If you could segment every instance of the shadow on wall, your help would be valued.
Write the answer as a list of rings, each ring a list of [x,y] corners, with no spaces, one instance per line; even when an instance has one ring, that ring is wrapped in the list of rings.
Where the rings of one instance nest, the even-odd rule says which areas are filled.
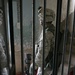
[[[72,33],[73,21],[74,13],[70,13],[72,14],[69,14],[68,22],[68,26],[67,24],[69,32]],[[61,32],[65,29],[66,21],[66,17],[61,23],[60,29],[62,30],[60,30]]]

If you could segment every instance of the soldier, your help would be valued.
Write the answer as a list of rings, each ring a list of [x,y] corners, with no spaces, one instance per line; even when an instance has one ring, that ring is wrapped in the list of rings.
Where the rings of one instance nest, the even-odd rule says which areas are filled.
[[[52,23],[55,19],[55,14],[53,10],[49,9],[46,8],[46,18],[45,31],[45,58],[44,56],[45,60],[45,66],[44,70],[45,70],[44,74],[46,75],[50,74],[50,70],[52,68],[52,64],[51,66],[52,62],[52,58],[53,52],[52,48],[54,48],[55,38],[55,34],[54,36],[55,32],[55,27]],[[40,41],[38,45],[39,45],[38,48],[38,50],[36,54],[35,61],[35,62],[38,66],[38,70],[37,75],[42,75],[42,66],[41,68],[42,64],[42,57],[43,43],[43,29],[39,38],[39,42]],[[40,25],[44,26],[43,25],[43,13],[44,9],[41,7],[39,7],[38,11],[38,15],[40,23]],[[48,56],[50,52],[50,56],[49,59],[51,59],[50,64],[49,63]],[[48,67],[47,66],[50,66],[50,69]],[[50,65],[48,65],[48,64],[49,64]]]
[[[55,15],[54,11],[50,9],[46,9],[46,17],[45,30],[45,57],[43,58],[45,58],[44,62],[45,60],[44,71],[44,75],[51,75],[52,74],[53,64],[53,53],[55,46],[55,27],[52,23],[55,19]],[[37,44],[35,46],[35,65],[39,67],[38,68],[37,75],[42,75],[42,58],[43,52],[42,54],[43,50],[43,29],[42,30],[42,31],[38,40]],[[43,28],[43,12],[45,10],[41,7],[39,7],[38,10],[38,14],[40,25],[42,25]],[[59,56],[58,64],[57,64],[59,68],[61,61],[60,57],[62,56],[62,53],[61,56]],[[59,55],[61,52],[62,51],[59,51]],[[31,64],[31,66],[30,69],[32,66]],[[32,75],[31,73],[30,75]]]
[[[5,44],[2,34],[0,32],[0,75],[8,75],[7,68],[6,69],[7,65],[7,61],[5,52],[6,48],[5,49]],[[3,12],[1,8],[0,9],[0,26],[2,26],[3,20]]]
[[[0,74],[3,75],[8,75],[6,67],[7,67],[7,61],[5,51],[5,43],[3,38],[1,34],[0,35]]]

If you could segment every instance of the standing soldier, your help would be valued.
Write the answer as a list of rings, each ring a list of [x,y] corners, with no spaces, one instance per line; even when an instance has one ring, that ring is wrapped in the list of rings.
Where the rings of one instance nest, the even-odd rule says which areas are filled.
[[[55,27],[52,23],[55,19],[55,15],[54,11],[50,9],[46,9],[46,13],[45,26],[45,49],[44,54],[45,52],[45,57],[44,58],[45,58],[44,62],[45,60],[44,71],[44,75],[51,75],[53,70],[53,53],[55,46]],[[39,67],[38,68],[37,75],[42,75],[42,61],[43,63],[42,59],[43,57],[42,57],[43,55],[42,51],[43,53],[43,29],[42,27],[42,31],[38,39],[38,41],[36,45],[35,46],[35,65]],[[44,9],[41,7],[39,7],[38,10],[38,15],[40,24],[43,28],[43,13]],[[58,49],[58,57],[59,61],[58,59],[58,65],[57,63],[58,69],[61,63],[62,53],[61,55],[62,50],[63,49],[59,50],[61,49]],[[31,74],[29,75],[34,75],[30,72]],[[32,66],[32,63],[31,65],[30,69]],[[29,70],[32,71],[31,69]]]
[[[6,48],[5,49],[5,44],[2,34],[0,32],[0,75],[8,75],[7,68],[7,61],[5,52]],[[3,22],[3,12],[1,8],[0,10],[0,26],[2,26]]]
[[[0,35],[0,74],[3,75],[8,75],[6,67],[7,67],[7,61],[5,51],[5,43],[3,38],[1,34]]]

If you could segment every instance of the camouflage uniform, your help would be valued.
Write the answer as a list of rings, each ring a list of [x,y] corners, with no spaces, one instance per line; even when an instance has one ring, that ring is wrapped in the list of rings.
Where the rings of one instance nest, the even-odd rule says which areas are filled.
[[[51,23],[54,21],[55,17],[54,11],[50,9],[46,9],[46,23],[45,28],[46,26],[45,31],[45,57],[43,58],[45,58],[44,62],[45,60],[44,70],[44,72],[45,70],[44,75],[50,75],[51,71],[52,71],[53,59],[53,52],[55,45],[54,47],[55,43],[54,45],[55,41],[55,26]],[[38,42],[35,47],[35,52],[36,50],[35,55],[35,65],[39,66],[38,67],[37,75],[42,75],[42,58],[43,52],[42,54],[43,50],[43,29],[38,40]],[[43,8],[39,8],[38,12],[39,14],[38,13],[39,20],[41,25],[43,26]],[[50,25],[47,25],[48,24]]]
[[[7,72],[7,68],[6,70],[7,65],[7,61],[5,53],[5,43],[3,38],[1,34],[0,35],[0,74],[3,75],[8,75]]]

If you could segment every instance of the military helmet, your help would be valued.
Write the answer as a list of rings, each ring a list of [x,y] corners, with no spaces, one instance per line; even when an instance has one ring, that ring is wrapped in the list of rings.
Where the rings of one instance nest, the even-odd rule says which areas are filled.
[[[46,8],[46,22],[50,22],[55,20],[55,14],[53,10],[48,8]],[[44,8],[43,7],[39,7],[38,10],[38,16],[42,18],[43,19]],[[40,16],[40,14],[41,14],[41,15]]]

